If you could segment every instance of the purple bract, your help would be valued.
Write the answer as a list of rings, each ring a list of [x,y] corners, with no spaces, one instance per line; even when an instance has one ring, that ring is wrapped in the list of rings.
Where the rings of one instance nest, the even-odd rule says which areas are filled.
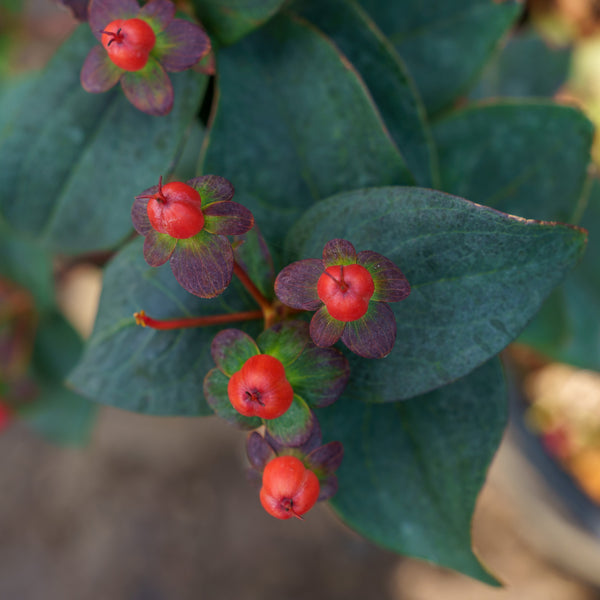
[[[391,352],[396,339],[396,323],[394,314],[387,303],[403,300],[410,294],[410,285],[401,270],[391,261],[382,255],[372,251],[362,251],[358,253],[350,242],[340,239],[333,239],[325,245],[322,259],[307,259],[295,262],[284,268],[279,274],[275,282],[275,291],[278,298],[286,305],[296,309],[316,311],[310,323],[310,335],[316,345],[322,347],[330,346],[340,339],[352,352],[366,358],[382,358]],[[333,318],[316,290],[320,278],[328,267],[357,264],[365,268],[373,279],[375,290],[369,302],[366,314],[354,321],[343,321]]]
[[[144,256],[149,266],[159,266],[169,261],[175,278],[189,292],[202,298],[212,298],[222,293],[230,283],[233,274],[234,256],[230,241],[226,236],[244,234],[254,226],[253,215],[247,208],[231,200],[234,194],[234,189],[230,182],[220,176],[206,175],[184,182],[200,194],[204,225],[202,230],[192,237],[185,239],[178,239],[154,229],[149,219],[147,207],[149,198],[158,191],[158,185],[149,188],[137,196],[132,208],[132,221],[137,232],[145,237],[144,246]]]

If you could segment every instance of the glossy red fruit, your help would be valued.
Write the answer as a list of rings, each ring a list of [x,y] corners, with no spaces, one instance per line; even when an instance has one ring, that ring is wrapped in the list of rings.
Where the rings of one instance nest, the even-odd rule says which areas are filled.
[[[101,41],[113,63],[124,70],[131,71],[138,71],[146,65],[150,52],[154,47],[156,40],[154,32],[149,24],[141,19],[134,18],[113,20],[102,32]]]
[[[261,504],[268,513],[279,519],[299,518],[313,507],[319,497],[320,487],[317,476],[302,463],[298,458],[291,456],[280,456],[271,460],[264,469],[260,497]]]
[[[202,212],[200,194],[192,187],[182,182],[172,182],[162,187],[162,176],[159,180],[159,189],[155,194],[148,196],[138,196],[138,198],[149,198],[147,209],[148,217],[153,228],[160,233],[164,233],[178,239],[190,238],[200,232],[204,226],[204,216]]]
[[[284,366],[277,358],[263,353],[249,358],[240,370],[233,374],[228,383],[228,395],[231,403],[236,410],[243,415],[250,417],[255,416],[266,419],[273,419],[281,416],[289,409],[293,400],[293,389],[286,377]]]
[[[328,267],[318,280],[317,289],[318,296],[324,303],[330,315],[337,320],[346,322],[358,320],[367,312],[369,301],[373,295],[375,288],[372,276],[365,267],[357,264],[344,265]]]

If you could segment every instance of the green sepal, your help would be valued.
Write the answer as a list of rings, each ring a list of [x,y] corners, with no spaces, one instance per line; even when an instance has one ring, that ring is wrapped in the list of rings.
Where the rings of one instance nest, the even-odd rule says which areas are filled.
[[[314,414],[304,400],[295,394],[290,408],[281,416],[275,419],[269,420],[264,420],[268,433],[279,443],[285,446],[299,446],[307,440],[312,432],[314,427],[315,418]]]
[[[226,376],[230,377],[242,368],[246,361],[251,357],[261,353],[259,348],[252,338],[241,330],[232,328],[223,330],[218,333],[213,340],[211,346],[211,354],[217,366]]]
[[[257,343],[262,353],[270,355],[280,360],[286,370],[286,377],[289,382],[288,371],[290,367],[302,353],[310,339],[308,333],[308,325],[302,321],[289,321],[277,324],[261,333],[257,339]]]

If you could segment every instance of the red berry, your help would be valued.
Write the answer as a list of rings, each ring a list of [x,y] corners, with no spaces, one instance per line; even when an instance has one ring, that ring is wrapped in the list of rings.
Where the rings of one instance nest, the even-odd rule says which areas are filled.
[[[337,320],[346,322],[358,320],[367,312],[369,301],[373,295],[375,288],[372,276],[365,267],[357,264],[344,265],[328,267],[318,280],[317,291],[319,298],[324,302],[330,315]]]
[[[102,31],[101,41],[113,63],[124,70],[131,71],[137,71],[143,68],[147,63],[150,51],[154,48],[156,40],[154,32],[148,23],[141,19],[133,18],[126,20],[122,19],[114,20]]]
[[[242,415],[250,417],[255,416],[266,419],[273,419],[281,416],[287,411],[292,403],[294,393],[291,385],[287,380],[283,364],[275,357],[263,354],[250,357],[244,364],[240,370],[233,374],[228,383],[228,395],[232,405]]]
[[[173,182],[162,186],[162,176],[159,180],[159,191],[152,196],[138,196],[138,198],[149,198],[147,209],[148,217],[153,228],[160,233],[164,233],[178,239],[190,238],[200,232],[204,226],[204,216],[201,209],[201,196],[193,187],[181,182]]]
[[[261,504],[268,513],[277,518],[281,519],[298,518],[312,508],[317,501],[320,491],[320,486],[317,476],[302,463],[298,458],[291,456],[280,456],[271,460],[264,469],[260,497]]]

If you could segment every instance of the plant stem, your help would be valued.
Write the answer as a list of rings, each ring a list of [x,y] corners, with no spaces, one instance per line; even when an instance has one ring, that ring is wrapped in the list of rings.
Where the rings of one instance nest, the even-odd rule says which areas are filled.
[[[163,320],[158,320],[147,316],[144,310],[134,313],[134,317],[137,324],[143,327],[148,327],[160,330],[169,330],[183,328],[201,327],[242,321],[263,319],[263,314],[262,310],[249,311],[227,314],[212,315],[208,316]]]
[[[255,300],[261,308],[265,317],[273,311],[272,303],[263,295],[236,260],[234,263],[233,272]]]

